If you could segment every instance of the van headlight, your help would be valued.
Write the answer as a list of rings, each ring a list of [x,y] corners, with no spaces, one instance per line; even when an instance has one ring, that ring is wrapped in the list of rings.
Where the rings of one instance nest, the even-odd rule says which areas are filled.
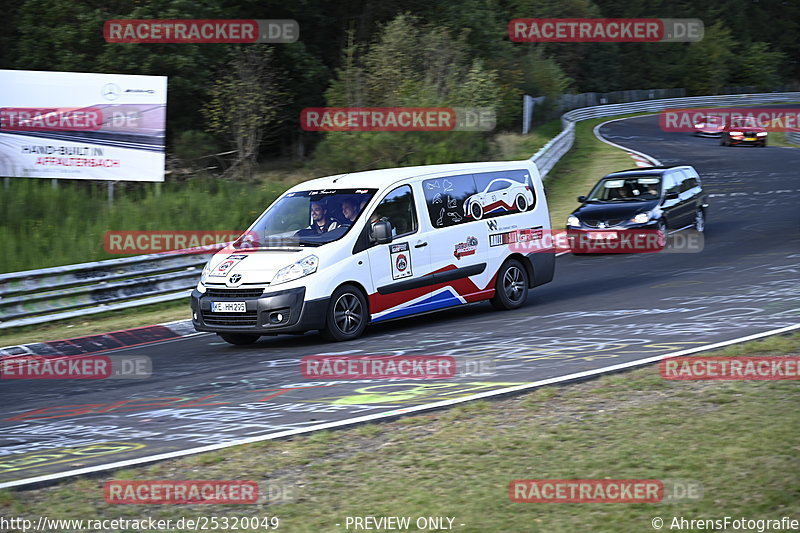
[[[631,222],[641,224],[647,223],[650,219],[650,215],[649,211],[644,213],[640,213],[635,216],[631,219]]]
[[[319,261],[317,256],[311,255],[281,269],[276,273],[271,283],[273,285],[287,282],[295,280],[311,274],[317,271],[318,263]]]
[[[580,227],[581,223],[577,216],[573,215],[570,215],[567,219],[567,226],[570,227]]]
[[[211,268],[210,264],[211,260],[209,260],[205,265],[202,271],[200,279],[197,285],[196,290],[201,293],[206,293],[206,288],[204,284],[208,275],[210,274]]]

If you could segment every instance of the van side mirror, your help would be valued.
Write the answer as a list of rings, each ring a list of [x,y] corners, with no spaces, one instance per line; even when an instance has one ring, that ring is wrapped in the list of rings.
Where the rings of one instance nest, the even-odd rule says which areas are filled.
[[[674,192],[667,192],[665,196],[665,200],[674,200],[679,198],[679,193],[672,191]]]
[[[582,196],[578,196],[577,199],[578,202],[582,203],[586,201],[586,196],[580,195]]]
[[[392,242],[392,231],[391,224],[387,221],[381,221],[375,222],[372,226],[372,233],[375,240],[378,244],[386,244]]]

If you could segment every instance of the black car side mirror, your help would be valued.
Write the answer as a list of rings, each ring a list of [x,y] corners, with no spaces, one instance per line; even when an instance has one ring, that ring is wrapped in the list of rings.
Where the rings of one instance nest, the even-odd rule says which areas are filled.
[[[665,200],[674,200],[679,198],[679,193],[675,192],[667,192],[665,196]]]
[[[580,195],[582,196],[578,196],[577,199],[578,202],[582,203],[586,201],[586,196]]]
[[[378,244],[386,244],[392,242],[392,231],[391,224],[387,221],[378,221],[373,224],[372,229],[373,236],[375,240]]]

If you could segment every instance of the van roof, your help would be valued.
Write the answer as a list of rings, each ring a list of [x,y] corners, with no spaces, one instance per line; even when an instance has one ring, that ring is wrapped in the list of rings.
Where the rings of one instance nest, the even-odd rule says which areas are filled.
[[[291,190],[298,190],[338,188],[382,188],[404,179],[427,176],[444,173],[490,171],[498,171],[514,169],[527,168],[533,163],[529,160],[509,161],[465,163],[432,165],[392,168],[334,175],[313,179],[294,186]]]

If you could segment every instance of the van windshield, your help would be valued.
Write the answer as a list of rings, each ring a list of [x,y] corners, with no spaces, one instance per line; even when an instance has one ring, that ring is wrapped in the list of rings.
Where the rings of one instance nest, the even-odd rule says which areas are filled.
[[[249,248],[295,246],[317,246],[337,240],[346,234],[362,214],[364,208],[378,189],[326,189],[323,190],[299,191],[287,193],[265,211],[243,236],[234,244],[234,248]]]

